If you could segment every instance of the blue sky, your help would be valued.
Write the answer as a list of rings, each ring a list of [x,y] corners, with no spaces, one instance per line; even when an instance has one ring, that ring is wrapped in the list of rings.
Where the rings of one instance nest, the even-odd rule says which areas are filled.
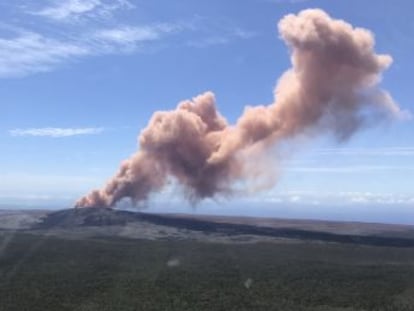
[[[414,70],[411,56],[414,50],[414,22],[411,17],[414,5],[412,1],[375,1],[375,8],[369,1],[275,0],[178,1],[96,0],[17,0],[0,2],[0,147],[0,206],[68,206],[78,197],[92,188],[101,186],[116,170],[120,162],[137,149],[137,136],[155,110],[171,110],[180,101],[210,89],[216,94],[219,111],[233,123],[247,105],[272,103],[274,85],[278,78],[290,65],[288,50],[277,36],[277,21],[288,13],[295,13],[305,8],[321,8],[334,17],[346,20],[355,26],[367,28],[375,33],[377,52],[391,54],[395,61],[383,77],[382,86],[389,91],[403,109],[413,111],[411,74]],[[326,136],[292,147],[291,154],[280,169],[277,185],[271,189],[228,201],[221,198],[201,204],[197,212],[241,213],[260,215],[331,218],[407,222],[407,215],[414,216],[414,141],[414,121],[407,120],[378,126],[359,133],[349,142],[339,146]],[[181,196],[169,189],[155,197],[152,206],[165,199],[181,204]]]

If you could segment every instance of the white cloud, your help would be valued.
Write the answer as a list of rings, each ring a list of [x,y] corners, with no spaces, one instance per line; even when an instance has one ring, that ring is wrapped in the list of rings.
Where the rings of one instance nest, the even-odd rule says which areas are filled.
[[[394,171],[398,170],[409,171],[414,171],[414,166],[389,166],[383,165],[385,166],[377,165],[358,165],[354,166],[350,166],[324,167],[319,166],[311,167],[296,167],[292,166],[285,169],[290,172],[311,173],[356,173],[360,172],[381,171]]]
[[[36,72],[42,72],[47,71],[62,61],[89,54],[90,50],[88,46],[81,45],[74,43],[61,41],[45,37],[39,34],[28,32],[20,34],[16,37],[9,39],[0,38],[0,77],[6,77],[21,76]]]
[[[169,37],[180,34],[181,44],[196,47],[205,47],[215,45],[223,45],[238,39],[242,40],[250,38],[257,34],[237,27],[229,21],[218,22],[202,18],[171,23],[154,23],[142,25],[133,25],[119,21],[115,18],[107,19],[116,11],[123,8],[131,8],[135,7],[127,0],[49,0],[50,5],[37,10],[33,9],[34,2],[28,7],[21,8],[24,14],[28,13],[41,17],[27,23],[23,22],[27,15],[20,16],[12,21],[4,21],[0,26],[8,34],[0,36],[0,78],[21,77],[36,73],[50,71],[63,64],[90,56],[117,54],[144,51],[144,47]],[[54,23],[51,28],[50,20],[66,23]],[[72,23],[81,20],[86,23]]]
[[[38,11],[30,12],[34,15],[43,16],[56,21],[67,21],[78,20],[84,17],[97,17],[108,16],[114,11],[123,8],[131,8],[135,7],[127,0],[114,0],[105,2],[101,0],[65,0],[57,2],[57,5],[48,6]]]
[[[414,194],[384,193],[362,192],[355,191],[343,192],[332,192],[314,191],[294,190],[281,192],[274,190],[264,194],[258,198],[261,202],[266,201],[278,204],[284,204],[289,203],[307,205],[309,204],[314,205],[327,205],[331,206],[359,204],[368,205],[412,205],[414,202]]]
[[[354,156],[358,157],[363,156],[414,156],[414,147],[388,147],[383,148],[327,148],[315,150],[311,155],[320,156]]]
[[[240,28],[237,28],[233,30],[232,33],[233,36],[242,39],[249,39],[257,36],[257,33],[252,31],[248,31]]]
[[[302,197],[298,195],[293,195],[289,197],[289,201],[293,203],[296,203],[301,201]]]
[[[216,33],[209,33],[202,36],[197,36],[196,39],[187,42],[187,45],[191,47],[202,48],[218,45],[224,45],[238,39],[242,40],[246,39],[250,39],[256,36],[257,34],[253,32],[244,30],[239,28],[233,29],[222,29]]]
[[[223,45],[229,43],[230,39],[228,37],[222,36],[211,36],[199,39],[190,41],[187,44],[189,47],[203,48],[215,45]]]
[[[138,41],[155,40],[159,38],[159,33],[154,29],[150,27],[144,27],[140,28],[136,27],[122,27],[113,29],[106,30],[102,30],[96,33],[96,38],[123,44],[124,43],[129,43]]]
[[[55,138],[75,136],[82,135],[94,135],[102,133],[105,130],[102,128],[96,128],[92,127],[86,128],[55,128],[50,127],[46,128],[41,128],[19,129],[14,129],[9,131],[10,136],[28,136],[47,137],[51,137]]]
[[[118,26],[114,28],[106,29],[102,29],[97,31],[90,36],[90,39],[97,41],[99,41],[102,45],[131,47],[136,45],[138,43],[157,40],[161,39],[163,35],[176,32],[181,30],[181,27],[177,24],[153,24],[155,25],[133,26]]]
[[[69,18],[77,15],[86,13],[91,11],[101,4],[100,0],[70,0],[68,1],[62,1],[59,5],[45,8],[33,14],[35,14],[58,20]]]
[[[311,0],[265,0],[266,2],[270,2],[278,4],[295,4],[302,3],[310,1]]]
[[[15,194],[9,195],[11,194],[4,194],[0,193],[0,199],[14,199],[14,200],[18,199],[23,200],[39,200],[43,201],[50,200],[54,198],[53,196],[45,194],[27,194],[21,195]]]
[[[78,59],[82,57],[98,55],[114,54],[134,51],[142,44],[151,41],[159,40],[166,34],[179,30],[178,26],[166,24],[158,25],[136,26],[135,27],[127,26],[101,30],[84,34],[76,38],[63,40],[46,37],[38,33],[28,32],[21,32],[14,37],[6,39],[0,37],[0,78],[15,77],[20,77],[35,73],[50,71],[60,64]]]

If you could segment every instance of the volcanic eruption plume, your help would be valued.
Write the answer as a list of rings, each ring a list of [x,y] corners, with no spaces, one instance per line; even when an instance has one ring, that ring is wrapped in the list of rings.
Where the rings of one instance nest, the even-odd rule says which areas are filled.
[[[280,35],[290,50],[292,67],[281,76],[274,90],[274,102],[266,106],[247,107],[236,123],[231,126],[216,109],[214,93],[208,92],[179,103],[176,110],[155,112],[148,125],[139,136],[139,150],[127,160],[123,161],[116,175],[100,190],[94,190],[76,203],[76,207],[110,207],[126,197],[136,202],[147,200],[149,194],[162,188],[171,177],[181,184],[190,198],[195,200],[231,192],[235,181],[258,177],[251,169],[252,157],[288,140],[301,136],[312,136],[323,133],[330,133],[340,141],[346,140],[360,128],[383,120],[399,117],[401,110],[388,93],[378,87],[382,73],[392,62],[391,56],[375,54],[373,33],[361,28],[354,28],[346,22],[333,19],[322,10],[312,9],[283,17],[278,25]]]

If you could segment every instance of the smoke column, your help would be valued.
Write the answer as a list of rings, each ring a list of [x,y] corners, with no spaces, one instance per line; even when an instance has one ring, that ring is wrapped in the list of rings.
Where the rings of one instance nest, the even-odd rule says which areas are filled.
[[[234,126],[230,125],[216,109],[214,93],[208,92],[180,103],[175,111],[156,111],[139,137],[139,150],[127,160],[123,161],[114,177],[101,190],[94,190],[76,203],[77,207],[111,207],[124,198],[129,198],[135,202],[145,201],[151,193],[160,190],[171,177],[182,185],[189,199],[196,200],[221,194],[231,193],[234,182],[258,177],[251,164],[257,154],[265,153],[269,148],[301,136],[311,137],[320,134],[330,133],[340,142],[346,140],[362,127],[375,124],[385,119],[392,119],[401,115],[401,110],[388,93],[378,87],[382,73],[392,62],[391,56],[376,54],[374,50],[374,37],[368,30],[353,27],[344,21],[333,19],[320,9],[309,9],[294,15],[286,15],[278,24],[279,34],[290,50],[292,67],[281,76],[274,90],[274,102],[266,106],[247,107]]]

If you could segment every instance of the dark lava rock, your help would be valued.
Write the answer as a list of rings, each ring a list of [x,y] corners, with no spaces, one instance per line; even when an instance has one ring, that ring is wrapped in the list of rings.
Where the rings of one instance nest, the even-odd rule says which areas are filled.
[[[86,226],[101,226],[120,225],[124,225],[129,222],[136,221],[138,214],[133,212],[123,211],[106,208],[73,208],[50,213],[37,225],[38,229],[67,228]]]

